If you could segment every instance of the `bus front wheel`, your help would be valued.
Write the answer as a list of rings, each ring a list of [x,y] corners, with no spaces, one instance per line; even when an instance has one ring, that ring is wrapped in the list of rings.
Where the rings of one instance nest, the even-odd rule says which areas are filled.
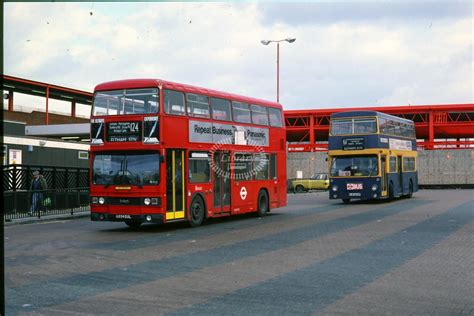
[[[269,209],[268,205],[269,203],[268,196],[265,190],[260,190],[258,197],[257,214],[260,218],[261,217],[265,216]]]
[[[202,200],[199,196],[196,196],[192,201],[190,207],[190,215],[189,222],[191,227],[196,227],[201,225],[204,219],[205,215],[205,209],[204,204]]]

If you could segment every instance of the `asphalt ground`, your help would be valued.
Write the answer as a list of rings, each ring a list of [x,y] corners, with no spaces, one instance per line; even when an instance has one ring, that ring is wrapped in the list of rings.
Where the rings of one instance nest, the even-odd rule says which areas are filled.
[[[64,315],[100,314],[111,315],[312,315],[371,314],[414,315],[474,315],[474,190],[421,190],[411,199],[401,199],[390,202],[359,202],[348,204],[329,200],[327,192],[290,194],[287,207],[274,210],[264,218],[249,215],[211,220],[201,227],[191,229],[183,223],[160,225],[144,225],[139,230],[130,229],[121,223],[92,222],[87,218],[65,219],[5,227],[5,275],[7,315],[23,314]]]

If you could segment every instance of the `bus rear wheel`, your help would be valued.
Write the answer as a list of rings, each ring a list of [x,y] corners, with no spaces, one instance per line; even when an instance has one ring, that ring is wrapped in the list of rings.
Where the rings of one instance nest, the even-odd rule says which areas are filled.
[[[269,204],[268,197],[268,196],[265,190],[260,190],[258,197],[257,214],[260,218],[261,217],[265,216],[269,209],[268,204]]]
[[[137,220],[126,220],[125,223],[128,227],[137,229],[138,228],[141,226],[142,222]]]
[[[342,199],[343,203],[347,204],[351,202],[349,201],[352,199],[348,198],[344,198]]]
[[[192,201],[190,205],[189,223],[191,227],[196,227],[201,225],[204,219],[205,215],[205,209],[204,204],[202,200],[199,196],[196,196]]]

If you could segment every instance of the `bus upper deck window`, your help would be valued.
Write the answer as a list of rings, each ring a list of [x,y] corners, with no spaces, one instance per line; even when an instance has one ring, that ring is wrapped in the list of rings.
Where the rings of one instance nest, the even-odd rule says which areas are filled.
[[[189,116],[209,118],[210,114],[209,107],[209,99],[207,96],[189,93],[186,94],[187,107],[187,111]]]
[[[245,103],[237,102],[233,101],[232,104],[233,118],[235,122],[244,123],[251,123],[251,118],[250,114],[249,105]]]
[[[147,89],[129,89],[109,91],[103,91],[95,93],[93,108],[93,115],[113,115],[136,114],[158,113],[159,95],[157,88],[149,88]]]
[[[377,131],[376,126],[376,122],[375,118],[368,118],[366,119],[354,119],[354,134],[359,134],[376,133]]]
[[[164,103],[165,113],[169,114],[178,115],[185,115],[184,96],[185,95],[181,92],[169,90],[164,90]]]
[[[212,118],[216,120],[231,121],[231,116],[230,101],[222,99],[215,98],[211,98]]]
[[[260,125],[268,125],[269,123],[267,108],[263,106],[255,105],[251,105],[250,110],[251,108],[252,123]]]
[[[274,127],[281,127],[283,126],[282,117],[280,109],[272,108],[268,108],[268,110],[270,125]]]
[[[337,135],[352,134],[352,120],[348,119],[344,119],[346,120],[333,120],[331,124],[331,134],[333,135]]]

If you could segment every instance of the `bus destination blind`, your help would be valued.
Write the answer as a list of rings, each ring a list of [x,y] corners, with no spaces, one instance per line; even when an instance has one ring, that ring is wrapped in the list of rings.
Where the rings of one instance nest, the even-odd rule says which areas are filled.
[[[142,131],[142,126],[141,121],[130,121],[128,122],[111,122],[107,124],[107,134],[106,132],[108,142],[134,142],[141,141]]]
[[[358,138],[346,138],[342,139],[342,146],[343,150],[361,150],[365,149],[364,142],[364,138],[362,137]]]

